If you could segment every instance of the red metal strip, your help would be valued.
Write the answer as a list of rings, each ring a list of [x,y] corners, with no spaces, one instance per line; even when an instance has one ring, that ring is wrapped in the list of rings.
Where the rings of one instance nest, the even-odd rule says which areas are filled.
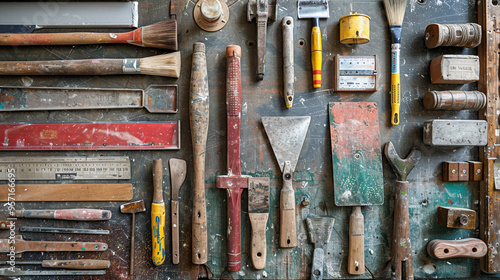
[[[56,123],[34,124],[0,124],[0,137],[3,137],[2,145],[0,145],[0,150],[135,150],[180,149],[180,143],[179,139],[180,131],[180,122],[146,122],[124,123]]]

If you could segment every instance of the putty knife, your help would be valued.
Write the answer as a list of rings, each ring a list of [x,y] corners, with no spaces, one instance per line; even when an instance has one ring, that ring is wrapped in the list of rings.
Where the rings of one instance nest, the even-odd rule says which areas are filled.
[[[330,217],[310,217],[306,219],[309,234],[310,242],[314,243],[314,247],[313,260],[311,272],[311,280],[319,280],[323,279],[324,251],[322,247],[329,242],[335,220],[334,218]]]

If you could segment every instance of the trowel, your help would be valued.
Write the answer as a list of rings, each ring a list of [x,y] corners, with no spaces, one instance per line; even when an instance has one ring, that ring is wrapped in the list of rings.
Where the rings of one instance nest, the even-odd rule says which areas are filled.
[[[324,253],[323,246],[329,242],[335,220],[334,218],[330,217],[308,217],[306,221],[308,229],[310,242],[314,244],[314,249],[312,266],[311,273],[311,280],[319,280],[323,279],[323,275]]]
[[[280,196],[280,238],[279,242],[281,247],[289,248],[297,246],[296,222],[295,211],[295,194],[292,185],[293,175],[307,132],[310,123],[311,117],[307,116],[299,117],[262,117],[262,122],[267,135],[283,175],[283,186]]]

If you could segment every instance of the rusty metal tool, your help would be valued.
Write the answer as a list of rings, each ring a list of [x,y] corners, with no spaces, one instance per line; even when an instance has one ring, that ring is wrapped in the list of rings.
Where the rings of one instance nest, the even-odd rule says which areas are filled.
[[[249,178],[248,193],[248,213],[252,229],[250,252],[253,265],[255,269],[264,269],[266,265],[267,253],[266,229],[269,213],[269,209],[270,205],[269,200],[269,195],[270,182],[269,178]]]
[[[23,240],[22,235],[16,235],[14,241],[15,239],[15,253],[17,254],[25,252],[45,252],[76,251],[80,252],[87,251],[105,251],[109,248],[106,243],[98,242],[72,242],[50,241],[29,241]],[[7,253],[11,252],[12,243],[11,239],[0,239],[0,253]]]
[[[49,87],[0,87],[0,101],[2,105],[0,111],[27,111],[50,110],[79,110],[102,109],[121,109],[130,108],[137,109],[144,108],[151,113],[177,113],[177,97],[178,93],[177,89],[177,85],[151,85],[144,89],[90,88],[75,87],[71,88]]]
[[[240,134],[241,126],[241,72],[240,68],[241,52],[241,47],[236,45],[231,45],[226,48],[227,68],[226,87],[227,123],[227,159],[228,175],[222,175],[217,177],[217,187],[223,189],[227,189],[227,211],[228,219],[227,242],[228,271],[239,271],[241,268],[241,195],[244,189],[248,187],[248,180],[249,176],[241,174],[240,142],[241,138]]]
[[[173,264],[179,264],[180,260],[179,239],[179,191],[186,177],[187,171],[187,165],[186,161],[181,159],[171,158],[169,161],[170,174],[171,186],[171,215],[172,223],[171,227],[172,233],[172,258]]]
[[[105,275],[107,271],[103,270],[82,270],[84,271],[76,270],[28,270],[24,271],[19,268],[13,267],[7,268],[0,268],[0,276],[14,277],[21,276],[57,276],[68,275],[72,276],[95,275]]]
[[[277,13],[276,1],[275,3],[269,3],[277,0],[249,0],[247,7],[247,19],[250,23],[256,18],[257,26],[257,80],[259,81],[263,80],[265,73],[266,40],[267,32],[267,25],[268,21],[276,21]]]
[[[109,235],[109,230],[90,229],[72,228],[65,228],[43,227],[38,227],[24,226],[20,228],[20,232],[28,232],[49,233],[70,234],[84,234],[105,235]]]
[[[328,243],[329,243],[335,220],[334,218],[330,217],[308,217],[306,221],[308,229],[310,242],[314,244],[313,260],[312,264],[311,273],[311,280],[322,280],[323,278],[324,255],[324,251],[323,246]]]
[[[311,46],[311,55],[313,78],[313,88],[320,88],[321,86],[322,55],[322,46],[320,24],[320,18],[329,18],[329,9],[328,0],[298,0],[297,4],[298,6],[298,19],[308,18],[312,19]]]
[[[335,202],[336,206],[353,206],[352,212],[350,216],[349,233],[348,273],[354,275],[365,275],[364,234],[364,218],[360,206],[373,205],[381,205],[384,201],[382,154],[380,146],[380,135],[377,106],[376,102],[331,102],[329,106],[330,126]]]
[[[155,159],[153,162],[153,200],[151,208],[151,219],[152,241],[152,259],[153,263],[157,266],[163,264],[166,255],[165,248],[165,204],[163,198],[163,168],[161,159]]]
[[[47,210],[31,210],[23,209],[21,210],[16,210],[13,212],[13,216],[19,218],[26,218],[49,219],[69,220],[78,221],[99,221],[110,220],[112,215],[111,210],[91,209],[69,209]]]
[[[296,218],[295,213],[295,193],[292,184],[294,171],[307,133],[311,118],[310,116],[303,116],[299,117],[262,117],[262,122],[280,168],[283,175],[283,186],[280,196],[280,238],[279,243],[280,247],[290,248],[297,246]]]
[[[141,212],[145,212],[146,210],[145,205],[143,200],[138,200],[140,201],[137,201],[121,205],[120,209],[122,213],[127,213],[132,214],[132,224],[131,229],[132,227],[131,239],[130,260],[130,278],[133,279],[134,275],[134,262],[135,240],[135,214]]]
[[[395,194],[394,219],[393,237],[391,258],[392,274],[392,279],[397,280],[413,280],[412,255],[410,237],[410,226],[408,202],[409,196],[409,183],[407,180],[407,176],[416,165],[421,157],[421,152],[415,146],[405,159],[401,159],[393,146],[392,142],[388,142],[385,146],[384,152],[387,159],[397,177],[396,183]]]
[[[108,269],[110,266],[110,261],[106,260],[88,259],[76,259],[72,260],[54,260],[32,261],[17,261],[13,262],[9,261],[1,261],[0,265],[10,265],[13,263],[16,265],[40,265],[46,268],[55,268],[76,269],[80,270],[103,269]]]
[[[284,86],[283,93],[286,107],[290,109],[293,105],[294,95],[294,82],[295,78],[294,73],[294,50],[293,33],[294,25],[293,18],[289,16],[285,16],[282,21],[283,39],[283,80]]]
[[[427,244],[427,251],[430,256],[434,258],[440,259],[459,258],[481,258],[485,256],[488,250],[488,247],[485,242],[479,239],[475,238],[464,238],[466,239],[454,240],[445,240],[435,239],[431,241]]]
[[[205,264],[207,261],[207,222],[206,209],[205,186],[205,159],[207,136],[209,124],[209,93],[205,49],[205,44],[197,42],[193,44],[193,51],[190,86],[190,124],[193,150],[194,176],[193,206],[192,227],[192,262],[195,264]]]
[[[185,4],[185,0],[171,0],[170,3],[170,15],[171,19],[175,19],[177,22],[177,41],[180,42],[182,37],[181,35],[182,31],[182,13],[184,9]]]

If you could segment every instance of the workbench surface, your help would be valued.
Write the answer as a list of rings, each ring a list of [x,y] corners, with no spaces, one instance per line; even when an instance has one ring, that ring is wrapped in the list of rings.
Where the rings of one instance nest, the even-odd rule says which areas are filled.
[[[467,278],[480,276],[478,261],[471,259],[435,260],[426,253],[426,245],[430,240],[478,237],[479,230],[449,229],[437,224],[437,206],[448,206],[469,208],[479,211],[478,182],[442,182],[440,162],[478,160],[478,147],[442,149],[424,145],[422,139],[422,122],[431,119],[478,119],[477,113],[466,111],[427,111],[422,104],[422,96],[429,90],[476,89],[478,85],[430,85],[429,64],[432,59],[443,54],[476,54],[478,50],[454,47],[427,49],[424,43],[424,30],[429,23],[456,23],[477,22],[477,3],[473,0],[409,0],[403,25],[401,60],[401,121],[399,126],[390,125],[390,35],[382,0],[346,0],[330,1],[330,19],[321,20],[323,47],[323,88],[313,91],[310,56],[310,20],[298,20],[296,0],[279,0],[277,21],[268,24],[266,70],[264,81],[256,82],[256,22],[247,22],[247,2],[230,0],[230,20],[224,29],[213,33],[202,31],[193,21],[192,12],[196,2],[188,1],[183,12],[181,39],[182,70],[180,79],[137,75],[111,76],[1,76],[1,86],[34,86],[124,88],[144,88],[152,84],[177,84],[179,88],[179,112],[175,114],[150,114],[144,109],[22,112],[0,113],[0,122],[88,122],[181,121],[181,149],[177,151],[51,151],[36,152],[3,151],[1,156],[110,156],[127,155],[131,158],[134,200],[145,199],[148,212],[136,214],[136,279],[196,279],[203,269],[191,263],[191,228],[193,176],[191,137],[189,123],[189,88],[193,42],[205,42],[210,93],[210,123],[207,142],[206,187],[208,226],[208,278],[217,279],[309,279],[313,245],[309,243],[305,219],[310,215],[326,215],[336,218],[330,244],[325,245],[325,279],[357,278],[362,279],[390,277],[390,241],[392,237],[395,175],[384,156],[383,163],[385,203],[381,206],[361,207],[365,218],[365,257],[367,273],[361,277],[351,277],[347,274],[348,224],[351,207],[334,206],[331,150],[328,114],[328,102],[369,101],[377,103],[380,123],[381,145],[391,140],[402,157],[415,145],[422,150],[422,158],[409,177],[410,185],[409,203],[414,274],[416,278]],[[247,212],[247,191],[242,194],[242,270],[231,274],[226,269],[226,234],[227,230],[226,191],[215,188],[215,178],[226,173],[226,69],[225,48],[231,43],[242,47],[242,144],[241,149],[243,173],[253,176],[265,176],[271,178],[270,216],[267,226],[267,267],[260,271],[253,269],[249,256],[250,228]],[[110,259],[112,264],[106,276],[92,276],[85,279],[128,279],[131,224],[131,215],[120,213],[119,206],[127,202],[92,202],[40,203],[16,203],[16,209],[69,208],[104,208],[114,212],[109,222],[79,222],[40,220],[18,220],[17,225],[94,228],[110,229],[110,236],[87,236],[52,234],[24,234],[24,238],[35,240],[100,241],[109,243],[109,251],[99,253],[24,253],[23,260],[90,258]],[[281,173],[260,120],[262,116],[304,116],[312,116],[311,123],[294,175],[298,237],[298,247],[291,249],[281,249],[278,245],[279,223],[279,194],[282,184]],[[0,60],[9,61],[64,59],[143,57],[164,53],[160,50],[124,45],[80,46],[0,47]],[[333,93],[333,60],[335,55],[378,55],[379,88],[376,93]],[[155,267],[151,260],[151,237],[152,165],[155,158],[164,159],[164,198],[167,203],[166,237],[167,257],[163,266]],[[188,176],[180,192],[180,265],[172,265],[170,221],[170,181],[167,161],[173,157],[185,159],[188,163]],[[294,17],[295,85],[295,100],[293,108],[286,109],[283,98],[281,19],[286,16]],[[371,16],[371,41],[365,45],[347,46],[339,44],[339,18],[353,11]],[[143,26],[168,19],[169,0],[140,0],[139,5],[139,25]],[[7,216],[7,207],[3,208],[2,218]],[[53,277],[32,277],[38,279],[57,279]],[[79,277],[59,277],[59,279],[75,279]],[[8,236],[5,230],[0,236]]]

